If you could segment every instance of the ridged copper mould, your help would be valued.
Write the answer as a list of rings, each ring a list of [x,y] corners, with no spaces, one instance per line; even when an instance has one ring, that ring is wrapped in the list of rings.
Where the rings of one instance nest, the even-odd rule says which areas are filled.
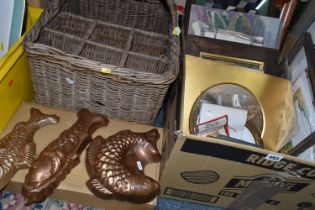
[[[79,158],[81,153],[86,146],[92,139],[91,134],[97,129],[108,124],[108,119],[101,114],[93,113],[86,109],[81,109],[77,115],[78,119],[70,128],[62,132],[57,139],[53,141],[41,152],[31,168],[25,178],[25,182],[22,188],[22,194],[25,199],[25,204],[28,204],[41,201],[53,193],[54,189],[57,188],[74,167],[79,164],[80,160]]]
[[[30,119],[24,122],[20,122],[16,124],[10,133],[9,133],[0,140],[0,190],[6,186],[18,170],[31,167],[34,158],[35,152],[35,144],[33,141],[33,137],[36,131],[42,127],[51,124],[57,123],[60,119],[55,115],[48,115],[44,114],[39,110],[35,108],[31,108],[30,113]]]
[[[125,130],[118,133],[105,139],[100,136],[96,137],[89,146],[87,150],[86,161],[86,165],[90,178],[86,183],[91,192],[99,197],[106,199],[114,198],[121,200],[127,200],[136,203],[142,203],[150,201],[156,196],[159,191],[159,183],[153,179],[145,175],[142,168],[149,163],[159,162],[161,158],[160,154],[157,148],[157,142],[160,136],[156,129],[153,129],[145,133],[136,133],[129,130]]]

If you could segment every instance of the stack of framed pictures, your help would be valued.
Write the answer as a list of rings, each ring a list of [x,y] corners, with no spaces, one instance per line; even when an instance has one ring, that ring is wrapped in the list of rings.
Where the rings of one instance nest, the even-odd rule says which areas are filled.
[[[281,152],[296,156],[309,161],[315,161],[315,109],[314,105],[315,81],[315,53],[314,46],[311,35],[309,33],[305,33],[297,43],[295,47],[286,58],[283,64],[287,70],[287,76],[292,82],[293,99],[297,118],[296,120],[295,133],[291,140],[285,147],[281,149]]]
[[[237,58],[237,63],[249,68],[259,70],[267,74],[278,76],[282,75],[281,69],[279,68],[278,59],[280,52],[277,48],[279,43],[279,39],[281,20],[274,18],[261,16],[252,14],[233,11],[222,10],[215,8],[210,8],[206,6],[200,6],[197,0],[187,0],[187,4],[185,10],[185,14],[183,22],[184,28],[183,32],[185,35],[185,48],[184,53],[203,58],[229,62],[231,57]],[[254,66],[252,61],[255,61]]]

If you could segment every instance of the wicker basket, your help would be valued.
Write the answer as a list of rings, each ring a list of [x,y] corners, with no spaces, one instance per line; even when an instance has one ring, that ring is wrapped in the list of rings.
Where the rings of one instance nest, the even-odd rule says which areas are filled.
[[[177,77],[179,69],[179,57],[180,49],[178,36],[172,35],[172,31],[175,26],[176,20],[174,3],[170,1],[164,2],[157,0],[140,1],[136,0],[53,0],[50,4],[37,23],[27,35],[24,41],[24,47],[30,62],[33,85],[35,92],[35,102],[42,104],[70,109],[88,108],[93,111],[105,114],[110,117],[151,124],[153,123],[160,108],[170,85]]]

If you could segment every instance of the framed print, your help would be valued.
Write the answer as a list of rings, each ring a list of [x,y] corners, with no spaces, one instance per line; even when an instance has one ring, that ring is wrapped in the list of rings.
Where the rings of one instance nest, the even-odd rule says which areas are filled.
[[[312,149],[315,142],[315,110],[314,103],[315,105],[314,96],[314,79],[315,67],[314,63],[315,59],[314,47],[310,33],[305,33],[300,39],[292,50],[285,59],[285,64],[288,71],[288,77],[292,83],[293,99],[297,118],[296,122],[295,133],[291,140],[281,151],[282,152],[287,153],[294,156],[298,156],[302,158],[309,157],[314,157],[314,149]],[[309,160],[311,158],[305,158]]]

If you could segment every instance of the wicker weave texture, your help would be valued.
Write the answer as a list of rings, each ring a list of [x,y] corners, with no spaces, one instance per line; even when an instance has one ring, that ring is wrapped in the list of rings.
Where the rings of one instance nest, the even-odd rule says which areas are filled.
[[[179,45],[179,40],[177,36],[173,36],[171,32],[174,26],[174,9],[172,1],[163,2],[156,0],[145,1],[129,0],[54,0],[44,12],[38,22],[27,35],[24,41],[24,46],[30,62],[36,103],[77,110],[81,108],[86,108],[106,115],[110,117],[151,124],[153,123],[162,105],[170,85],[176,78],[178,73]]]

